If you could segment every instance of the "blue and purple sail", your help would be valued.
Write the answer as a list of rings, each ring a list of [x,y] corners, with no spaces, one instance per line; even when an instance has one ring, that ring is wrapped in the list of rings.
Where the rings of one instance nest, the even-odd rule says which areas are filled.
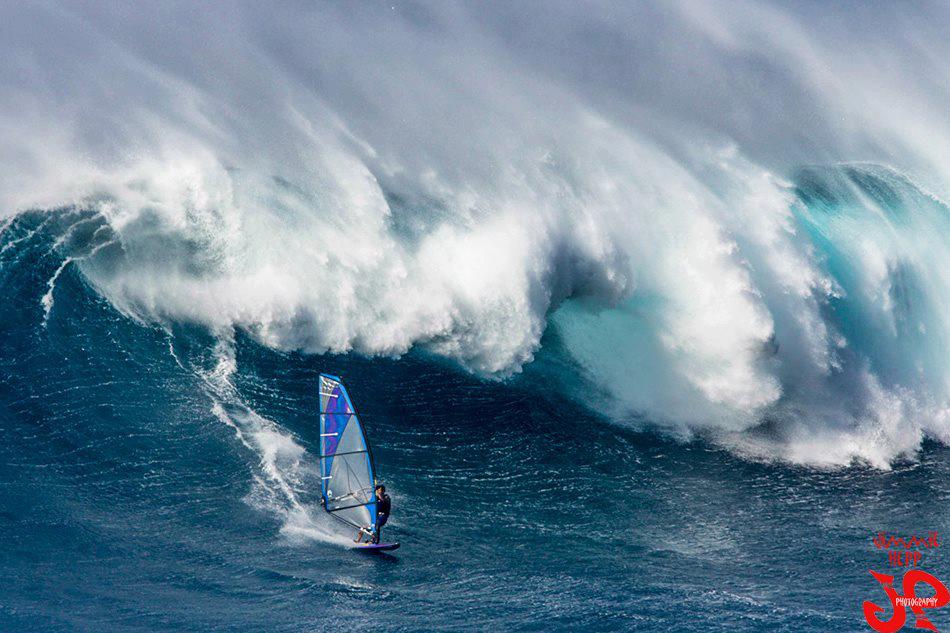
[[[375,475],[372,457],[363,427],[343,385],[338,377],[320,374],[320,416],[322,497],[325,510],[336,518],[358,529],[376,530],[377,510],[374,492]]]

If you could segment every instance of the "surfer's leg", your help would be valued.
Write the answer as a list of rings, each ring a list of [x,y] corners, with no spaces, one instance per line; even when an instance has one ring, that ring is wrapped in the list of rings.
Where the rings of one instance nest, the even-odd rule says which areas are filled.
[[[388,520],[388,514],[382,514],[378,516],[376,528],[373,533],[373,543],[380,543],[381,530]]]

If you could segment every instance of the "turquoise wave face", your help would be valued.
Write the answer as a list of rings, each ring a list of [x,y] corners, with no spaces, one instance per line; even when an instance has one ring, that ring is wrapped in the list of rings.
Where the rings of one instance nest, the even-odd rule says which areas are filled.
[[[767,314],[769,326],[760,337],[734,338],[732,329],[743,328],[742,313],[731,307],[724,320],[714,315],[728,299],[728,288],[706,304],[712,316],[669,291],[670,285],[658,285],[640,277],[640,287],[622,306],[593,314],[582,305],[565,305],[552,320],[564,345],[580,364],[589,381],[583,388],[564,387],[578,394],[590,389],[602,411],[638,423],[658,420],[678,431],[709,433],[739,450],[766,457],[780,456],[803,462],[845,463],[855,457],[883,465],[901,453],[913,453],[924,435],[946,440],[950,386],[950,333],[948,329],[950,212],[944,203],[895,171],[874,164],[803,168],[795,177],[789,217],[781,232],[785,243],[735,234],[735,254],[749,269],[742,287]],[[723,351],[678,326],[678,314],[685,311],[689,320],[708,325],[708,335],[730,343]],[[732,375],[739,386],[755,385],[751,395],[767,395],[758,401],[715,380]],[[712,288],[722,288],[718,280],[706,278]]]
[[[829,300],[829,315],[855,352],[885,384],[932,395],[936,401],[945,400],[948,392],[950,339],[947,326],[948,286],[950,211],[940,200],[914,186],[905,176],[875,166],[856,166],[833,169],[804,169],[798,177],[797,193],[803,204],[797,208],[799,222],[840,289]]]

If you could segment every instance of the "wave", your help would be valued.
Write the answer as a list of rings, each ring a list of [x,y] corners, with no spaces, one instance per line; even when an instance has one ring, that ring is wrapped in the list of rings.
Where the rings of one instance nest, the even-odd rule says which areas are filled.
[[[41,306],[47,319],[55,308],[55,283],[69,265],[120,312],[144,323],[199,323],[226,341],[237,328],[274,349],[397,356],[419,347],[487,378],[510,379],[543,355],[544,334],[556,333],[564,359],[558,385],[613,420],[704,434],[747,455],[814,464],[845,464],[857,459],[882,467],[917,450],[924,436],[950,440],[950,255],[946,190],[950,133],[935,107],[946,100],[945,42],[926,15],[892,15],[893,7],[815,22],[807,7],[790,10],[753,2],[735,14],[689,3],[648,8],[596,3],[589,12],[556,3],[542,17],[508,5],[412,4],[341,9],[285,7],[265,16],[252,7],[222,7],[195,16],[186,6],[112,12],[95,5],[10,8],[11,38],[2,44],[0,123],[9,139],[0,154],[6,172],[0,202],[9,214],[52,208],[61,265],[49,279]],[[913,65],[861,65],[854,51],[868,55],[913,57]],[[845,18],[867,22],[861,35],[848,32]],[[667,41],[688,42],[683,50],[670,50]]]

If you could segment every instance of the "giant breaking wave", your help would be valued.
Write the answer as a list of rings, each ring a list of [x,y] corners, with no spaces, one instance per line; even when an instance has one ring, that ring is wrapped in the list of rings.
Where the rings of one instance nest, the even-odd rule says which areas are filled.
[[[552,3],[540,14],[525,4],[411,3],[268,8],[234,5],[196,10],[190,4],[119,8],[95,3],[12,7],[0,49],[1,205],[8,218],[32,208],[70,216],[56,245],[64,262],[50,282],[42,306],[47,318],[55,307],[56,276],[76,265],[86,281],[122,313],[146,323],[199,322],[226,340],[237,328],[276,348],[398,356],[418,347],[488,378],[508,378],[549,356],[558,386],[617,422],[654,425],[686,434],[698,432],[747,455],[813,464],[888,463],[917,451],[924,437],[950,442],[950,213],[945,203],[950,177],[950,126],[941,108],[950,96],[949,45],[936,21],[900,14],[901,7],[869,5],[844,19],[818,7],[781,10],[767,3],[637,5]]]

